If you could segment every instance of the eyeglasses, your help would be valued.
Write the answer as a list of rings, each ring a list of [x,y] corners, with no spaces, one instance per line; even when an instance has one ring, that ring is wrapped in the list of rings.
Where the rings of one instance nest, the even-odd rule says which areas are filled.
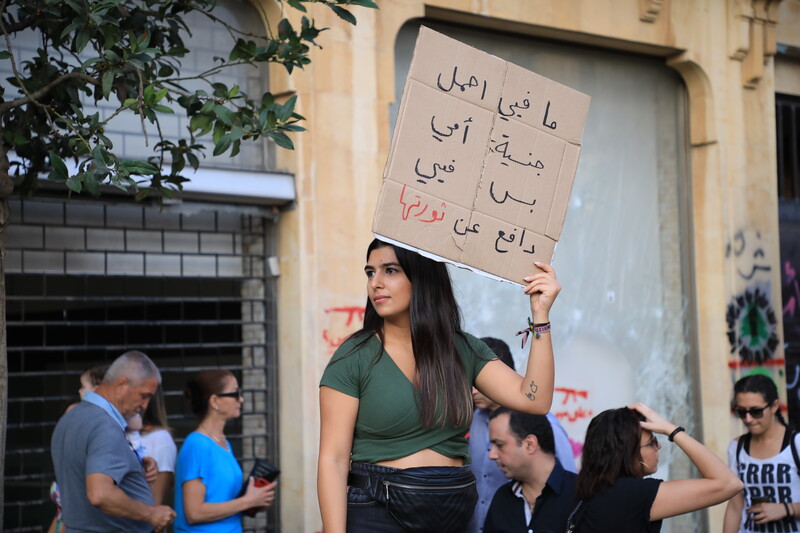
[[[763,417],[764,411],[770,406],[768,405],[760,408],[756,407],[747,409],[738,407],[734,409],[735,414],[744,420],[748,414],[755,419],[759,419]]]
[[[216,396],[221,397],[239,398],[243,398],[243,394],[241,389],[237,388],[235,391],[226,393],[222,393],[216,394]]]
[[[645,444],[640,446],[640,448],[647,447],[651,447],[657,450],[660,446],[659,442],[656,436],[652,435],[651,439],[646,443]]]

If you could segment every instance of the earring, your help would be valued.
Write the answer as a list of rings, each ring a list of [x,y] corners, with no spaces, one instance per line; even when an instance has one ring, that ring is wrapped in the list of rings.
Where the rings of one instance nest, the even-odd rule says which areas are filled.
[[[217,406],[213,406],[213,409],[217,411],[219,410],[219,407]]]

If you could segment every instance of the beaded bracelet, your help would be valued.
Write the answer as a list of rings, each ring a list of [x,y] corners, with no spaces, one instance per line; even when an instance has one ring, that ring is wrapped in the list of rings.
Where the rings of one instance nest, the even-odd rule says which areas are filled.
[[[523,335],[521,343],[521,348],[524,348],[530,333],[533,333],[535,338],[537,339],[541,337],[541,334],[549,332],[551,329],[551,325],[549,321],[545,323],[533,323],[530,317],[528,317],[528,327],[520,331],[516,335]]]

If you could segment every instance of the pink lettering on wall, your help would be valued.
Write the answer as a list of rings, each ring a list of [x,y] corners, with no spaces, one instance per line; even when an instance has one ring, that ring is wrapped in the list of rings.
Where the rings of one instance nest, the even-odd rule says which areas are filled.
[[[322,336],[329,354],[332,355],[345,338],[356,330],[363,322],[365,310],[364,306],[341,306],[325,309],[329,326],[323,329]]]
[[[582,419],[590,419],[593,415],[593,410],[587,406],[581,405],[587,401],[589,396],[588,390],[580,390],[571,388],[557,387],[553,389],[555,393],[563,395],[559,405],[568,407],[559,410],[553,408],[553,414],[562,422],[573,423]]]

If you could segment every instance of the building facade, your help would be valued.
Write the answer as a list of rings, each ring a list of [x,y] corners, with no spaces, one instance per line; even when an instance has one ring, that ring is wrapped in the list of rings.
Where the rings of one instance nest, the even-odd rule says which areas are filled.
[[[800,97],[800,0],[381,0],[379,10],[353,9],[359,24],[345,25],[328,9],[309,8],[324,31],[309,67],[290,76],[276,67],[267,74],[272,93],[298,94],[297,112],[306,117],[308,131],[294,137],[296,151],[272,151],[264,164],[254,152],[241,167],[208,166],[222,179],[246,172],[259,173],[275,187],[259,193],[257,177],[222,188],[200,187],[182,203],[159,213],[120,201],[66,202],[55,193],[34,201],[11,200],[18,215],[9,231],[8,288],[21,310],[9,332],[10,410],[18,409],[17,428],[35,430],[17,450],[33,450],[48,428],[25,426],[53,415],[24,391],[30,379],[42,390],[56,375],[60,391],[91,360],[85,346],[102,345],[103,358],[132,344],[154,352],[173,378],[166,387],[178,411],[180,380],[197,368],[218,364],[234,367],[250,392],[249,417],[239,429],[244,459],[265,454],[280,457],[280,506],[269,524],[285,532],[311,533],[321,530],[316,494],[319,377],[338,343],[360,325],[365,300],[364,259],[397,109],[419,25],[425,25],[592,96],[574,188],[554,263],[564,290],[552,313],[557,389],[553,409],[567,428],[578,454],[589,418],[601,410],[641,399],[685,427],[723,457],[728,440],[743,430],[729,412],[732,383],[747,372],[765,372],[775,378],[790,408],[797,399],[797,338],[783,331],[800,313],[800,293],[789,308],[800,236],[791,226],[799,197],[797,112],[788,112],[781,131],[775,109]],[[467,331],[514,342],[529,312],[517,288],[452,268]],[[721,531],[723,505],[709,511],[667,521],[665,531]],[[72,305],[81,327],[118,327],[99,339],[74,338],[55,311]],[[31,456],[11,448],[6,471],[21,486],[28,482]],[[664,448],[663,477],[687,475],[686,460]],[[279,6],[264,0],[261,12],[274,24]],[[795,166],[778,168],[779,153]],[[778,174],[790,184],[779,193]],[[59,211],[39,204],[56,201]],[[181,429],[191,425],[176,416]]]

